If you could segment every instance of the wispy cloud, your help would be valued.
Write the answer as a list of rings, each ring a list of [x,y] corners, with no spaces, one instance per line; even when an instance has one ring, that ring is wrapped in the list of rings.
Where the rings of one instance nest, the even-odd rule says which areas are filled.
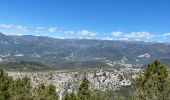
[[[133,33],[126,34],[125,37],[130,38],[145,38],[150,39],[154,37],[155,37],[155,35],[148,32],[131,32]]]
[[[35,27],[33,30],[33,31],[38,32],[44,32],[45,30],[45,28],[43,27]]]
[[[122,32],[113,32],[111,33],[113,37],[118,37],[122,36]]]
[[[71,34],[71,35],[76,33],[73,31],[66,31],[63,33],[67,34]]]
[[[58,32],[59,30],[59,29],[55,27],[51,27],[51,29],[50,27],[48,31],[51,32]]]
[[[29,30],[25,27],[20,25],[19,26],[15,26],[15,29],[18,31],[27,31]]]
[[[82,38],[91,38],[95,39],[95,38],[111,40],[134,40],[141,41],[139,40],[150,41],[169,41],[170,37],[170,33],[169,32],[160,34],[151,33],[146,31],[136,32],[131,32],[127,33],[119,31],[115,31],[108,33],[109,32],[103,33],[91,31],[87,29],[75,30],[66,30],[68,29],[61,30],[58,28],[54,26],[55,27],[45,27],[39,26],[33,27],[20,25],[6,24],[0,24],[0,28],[5,33],[9,35],[9,34],[16,35],[29,35],[27,34],[34,35],[46,36],[57,37],[75,38],[81,37]],[[7,33],[10,32],[12,33]],[[106,37],[108,38],[105,38]]]
[[[142,32],[131,32],[127,33],[121,32],[112,32],[111,34],[114,38],[114,40],[128,40],[143,41],[157,41],[161,40],[166,39],[169,37],[170,37],[170,33],[160,34],[156,34],[144,31],[140,31]]]
[[[82,30],[78,31],[78,34],[81,35],[87,35],[94,36],[98,33],[94,32],[93,32],[86,30]]]
[[[23,26],[19,25],[10,25],[4,24],[0,24],[0,28],[9,29],[11,29],[17,31],[27,31],[27,28]]]
[[[14,26],[12,25],[0,24],[0,28],[4,28],[9,29]]]
[[[164,33],[162,36],[165,38],[170,38],[170,33]]]
[[[0,28],[2,29],[6,29],[18,31],[24,31],[37,32],[57,32],[60,30],[58,28],[54,27],[48,28],[39,26],[35,27],[28,27],[20,25],[13,25],[9,24],[11,25],[5,24],[0,24]]]

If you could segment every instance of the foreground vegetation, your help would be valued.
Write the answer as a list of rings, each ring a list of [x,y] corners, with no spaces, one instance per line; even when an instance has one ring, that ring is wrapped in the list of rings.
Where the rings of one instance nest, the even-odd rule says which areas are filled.
[[[75,92],[71,92],[71,93],[66,90],[62,96],[62,100],[170,100],[170,80],[168,74],[167,68],[158,61],[156,61],[151,64],[150,63],[146,69],[145,69],[144,73],[141,73],[134,81],[134,85],[133,83],[131,87],[124,87],[117,91],[104,91],[106,92],[98,91],[93,91],[89,89],[89,82],[86,77],[83,80],[76,93]],[[14,79],[7,74],[3,69],[0,69],[0,100],[55,100],[59,99],[59,97],[55,90],[55,86],[51,84],[51,85],[40,84],[40,85],[36,87],[32,87],[31,84],[30,79],[27,77],[22,78]]]

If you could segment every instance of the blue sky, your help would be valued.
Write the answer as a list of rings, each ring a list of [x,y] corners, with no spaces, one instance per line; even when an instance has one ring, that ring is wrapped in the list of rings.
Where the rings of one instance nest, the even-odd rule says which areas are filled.
[[[27,35],[37,35],[57,37],[64,38],[97,38],[104,39],[127,40],[132,40],[155,41],[170,42],[170,0],[1,0],[0,3],[1,4],[0,9],[0,31],[6,34],[17,35],[15,34],[22,35],[20,34]]]

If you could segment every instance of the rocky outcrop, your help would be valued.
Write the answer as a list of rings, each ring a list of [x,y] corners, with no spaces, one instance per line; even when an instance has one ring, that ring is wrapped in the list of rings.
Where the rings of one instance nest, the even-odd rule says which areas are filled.
[[[120,88],[122,86],[127,86],[131,85],[132,81],[132,79],[136,77],[141,71],[140,69],[128,68],[120,68],[118,69],[95,69],[76,71],[55,71],[37,72],[8,72],[10,76],[14,77],[15,78],[26,76],[28,76],[31,80],[32,86],[34,86],[34,87],[41,83],[48,84],[54,84],[56,87],[56,91],[60,94],[61,94],[66,90],[71,92],[72,91],[76,91],[81,82],[83,78],[83,77],[87,77],[90,82],[90,88],[94,90],[99,90],[103,91],[108,90],[116,90]]]

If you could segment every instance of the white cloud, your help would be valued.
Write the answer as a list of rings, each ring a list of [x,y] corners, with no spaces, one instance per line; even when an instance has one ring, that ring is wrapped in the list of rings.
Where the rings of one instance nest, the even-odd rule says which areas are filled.
[[[18,26],[14,26],[14,29],[18,31],[27,31],[27,28],[23,26],[19,25]]]
[[[21,30],[25,27],[18,25],[20,26],[16,26],[14,27],[18,30]]]
[[[36,32],[42,32],[46,29],[43,27],[37,27],[34,29],[32,29]]]
[[[164,33],[162,36],[165,38],[170,38],[170,33]]]
[[[73,37],[77,37],[79,36],[83,38],[88,38],[86,37],[95,38],[97,33],[98,32],[93,32],[86,29],[74,31],[68,30],[63,31],[59,29],[56,27],[49,27],[51,28],[43,27],[29,27],[20,25],[4,24],[0,24],[0,29],[4,29],[1,31],[8,30],[9,30],[13,32],[13,30],[15,34],[28,34],[28,33],[38,35],[38,34],[42,36],[46,35],[47,36],[53,36],[53,37],[57,35],[55,34],[51,34],[56,32],[61,33],[63,32],[65,36],[69,35],[72,35],[72,39]],[[111,37],[107,38],[104,39],[113,40],[111,39],[116,40],[127,40],[146,41],[150,40],[149,41],[153,40],[155,41],[159,40],[159,41],[163,40],[161,41],[168,40],[170,37],[170,33],[158,34],[160,35],[156,34],[153,34],[149,32],[141,31],[143,32],[136,32],[126,33],[118,31],[114,32],[112,32],[108,34],[104,34],[104,33],[99,34],[99,35],[107,37],[108,36],[109,36]],[[38,33],[40,32],[42,32],[43,33]],[[27,32],[25,32],[26,30]],[[37,33],[35,33],[36,31]],[[113,35],[111,36],[109,35]]]
[[[143,38],[152,39],[150,38],[155,37],[155,35],[148,32],[131,32],[133,33],[126,34],[125,37],[130,38]]]
[[[52,28],[54,27],[48,29],[50,30],[47,31],[52,32],[58,32],[59,31],[58,28]]]
[[[73,31],[65,31],[65,34],[75,34],[75,32]]]
[[[0,24],[0,28],[4,28],[8,29],[14,26],[12,25]]]
[[[93,32],[86,30],[85,30],[78,31],[78,34],[81,35],[87,35],[94,36],[98,33],[94,32]]]
[[[113,32],[111,33],[113,37],[118,37],[122,36],[122,32]]]
[[[6,29],[16,31],[24,31],[37,32],[59,32],[58,28],[54,27],[48,28],[50,29],[43,27],[27,27],[20,25],[12,25],[4,24],[0,24],[0,28],[2,29]]]
[[[18,31],[26,31],[28,29],[26,27],[19,25],[10,25],[4,24],[0,24],[0,28],[9,29],[15,30]]]

